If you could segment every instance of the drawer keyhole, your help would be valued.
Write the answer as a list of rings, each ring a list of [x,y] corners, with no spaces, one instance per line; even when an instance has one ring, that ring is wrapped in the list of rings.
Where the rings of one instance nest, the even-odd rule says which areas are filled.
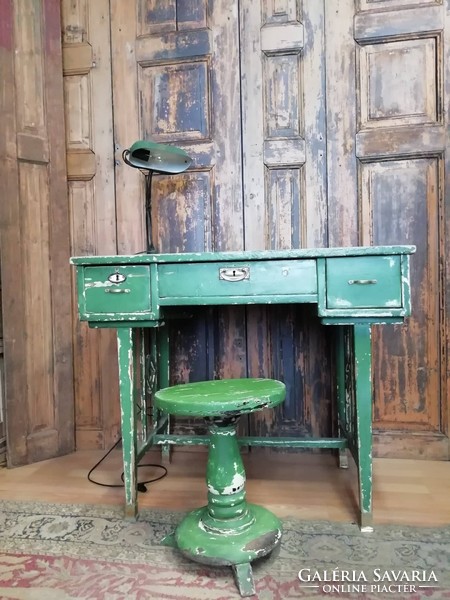
[[[108,281],[115,284],[123,283],[127,278],[124,274],[117,272],[116,272],[108,276]]]

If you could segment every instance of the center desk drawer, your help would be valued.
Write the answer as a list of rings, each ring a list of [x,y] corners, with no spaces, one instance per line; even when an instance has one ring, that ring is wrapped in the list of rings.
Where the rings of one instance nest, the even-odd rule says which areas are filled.
[[[219,299],[232,297],[243,298],[254,296],[257,303],[257,297],[281,297],[281,301],[289,302],[290,297],[306,296],[309,298],[317,294],[317,277],[315,260],[271,260],[273,261],[192,263],[174,264],[159,264],[159,295],[162,305],[165,299],[172,299],[178,304],[186,303],[207,304],[219,303]]]
[[[327,308],[332,309],[357,308],[402,308],[401,268],[400,256],[366,256],[364,257],[339,257],[326,259],[326,300]]]
[[[85,312],[91,314],[99,314],[110,313],[123,314],[148,313],[151,307],[150,284],[150,266],[133,265],[116,267],[112,266],[84,267],[84,294]]]

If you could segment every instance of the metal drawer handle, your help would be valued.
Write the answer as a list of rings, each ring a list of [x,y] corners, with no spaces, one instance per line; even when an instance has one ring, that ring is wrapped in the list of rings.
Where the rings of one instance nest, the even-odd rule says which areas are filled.
[[[348,280],[348,284],[351,285],[369,285],[376,284],[378,280],[374,279],[364,279],[354,280],[350,279],[352,280]]]
[[[105,293],[117,294],[126,293],[130,293],[131,291],[130,289],[120,288],[106,288],[105,291]]]
[[[219,268],[219,279],[231,282],[236,282],[244,280],[248,280],[250,277],[250,267],[244,267],[242,268]]]

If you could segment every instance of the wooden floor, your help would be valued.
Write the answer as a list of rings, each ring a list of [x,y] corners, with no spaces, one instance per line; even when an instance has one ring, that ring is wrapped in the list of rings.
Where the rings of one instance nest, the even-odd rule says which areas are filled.
[[[248,479],[247,484],[248,499],[266,506],[282,517],[291,516],[307,520],[322,519],[336,521],[357,521],[357,473],[352,460],[348,470],[339,469],[333,456],[325,454],[272,454],[261,448],[244,456]],[[374,523],[407,524],[422,526],[450,524],[450,462],[386,459],[375,459],[374,464]],[[97,451],[85,451],[15,469],[0,469],[0,499],[45,501],[60,503],[123,504],[124,489],[97,486],[87,480],[87,472],[104,454]],[[186,510],[202,505],[206,498],[204,478],[206,457],[204,450],[188,451],[182,449],[174,452],[166,478],[148,486],[148,492],[139,494],[139,506]],[[115,449],[92,476],[104,483],[120,483],[121,465],[121,452]],[[140,480],[151,479],[158,471],[145,467],[139,469]],[[149,454],[142,462],[161,462],[157,452]]]

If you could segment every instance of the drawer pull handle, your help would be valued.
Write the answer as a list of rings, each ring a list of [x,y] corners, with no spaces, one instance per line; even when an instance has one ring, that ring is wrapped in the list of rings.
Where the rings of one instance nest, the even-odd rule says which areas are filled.
[[[124,294],[129,293],[132,291],[130,289],[120,288],[106,288],[105,291],[105,293],[117,294]]]
[[[369,285],[376,284],[378,280],[374,279],[360,279],[356,280],[350,279],[352,280],[348,280],[348,284],[351,285]]]
[[[244,280],[248,280],[250,277],[250,267],[244,267],[242,268],[219,268],[219,279],[231,282],[236,282]]]

